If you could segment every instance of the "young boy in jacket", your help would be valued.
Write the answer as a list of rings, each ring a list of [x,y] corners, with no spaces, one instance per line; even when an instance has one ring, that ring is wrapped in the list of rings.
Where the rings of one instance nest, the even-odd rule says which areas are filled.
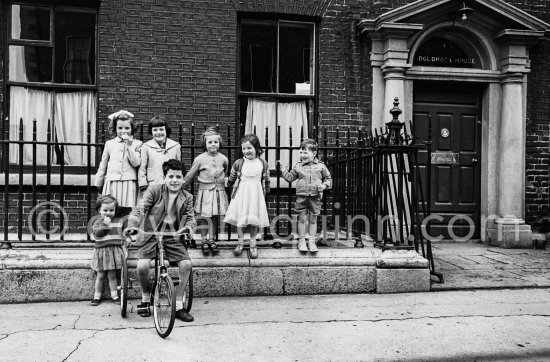
[[[309,251],[313,253],[318,251],[316,244],[317,218],[320,214],[321,208],[321,202],[323,191],[332,187],[332,182],[331,175],[325,164],[317,158],[318,145],[316,141],[311,139],[305,139],[300,146],[300,161],[290,171],[278,161],[282,168],[282,174],[285,180],[291,182],[298,180],[296,184],[296,195],[295,210],[298,214],[298,234],[299,238],[298,249],[302,252],[307,252],[309,246]],[[309,233],[309,237],[307,245],[305,240],[306,222],[309,221],[307,228]]]
[[[150,316],[150,302],[151,288],[149,280],[149,271],[151,259],[155,258],[157,242],[155,236],[144,236],[140,231],[147,233],[164,230],[181,232],[186,231],[192,233],[196,223],[194,215],[193,195],[182,189],[185,168],[180,160],[170,159],[162,165],[164,177],[164,182],[150,185],[145,192],[142,199],[129,215],[128,228],[124,231],[125,235],[131,235],[138,234],[137,242],[138,248],[138,263],[137,267],[138,277],[142,292],[142,302],[137,308],[140,315],[146,317]],[[184,293],[191,269],[191,261],[181,238],[167,236],[163,238],[166,257],[171,262],[177,262],[179,273],[180,282],[176,289],[176,318],[189,323],[195,319],[184,309]]]

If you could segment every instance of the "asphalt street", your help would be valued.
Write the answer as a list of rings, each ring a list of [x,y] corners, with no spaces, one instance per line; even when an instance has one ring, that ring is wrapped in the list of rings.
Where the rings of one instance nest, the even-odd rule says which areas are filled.
[[[0,361],[253,361],[388,361],[401,360],[434,361],[458,360],[467,361],[495,361],[516,360],[545,361],[550,359],[550,288],[450,291],[409,294],[384,294],[219,298],[196,298],[192,313],[196,317],[193,323],[177,322],[172,334],[165,340],[157,336],[152,318],[142,318],[132,310],[127,319],[121,319],[118,306],[107,301],[94,308],[86,302],[72,302],[0,305]],[[131,301],[134,309],[137,301]]]

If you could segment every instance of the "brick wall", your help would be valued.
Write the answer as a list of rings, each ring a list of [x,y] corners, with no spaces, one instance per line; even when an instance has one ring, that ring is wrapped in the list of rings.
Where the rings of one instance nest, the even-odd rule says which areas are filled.
[[[531,71],[528,75],[526,162],[526,222],[532,225],[535,230],[541,226],[541,219],[550,215],[549,181],[550,131],[550,90],[548,86],[550,82],[550,61],[547,56],[550,52],[550,37],[546,37],[546,39],[532,46],[530,50]],[[509,3],[550,24],[550,12],[548,8],[548,1],[542,0],[526,1],[510,0]]]
[[[5,205],[5,195],[3,191],[0,195],[0,232],[4,232],[4,225],[6,215],[8,219],[8,233],[18,233],[19,220],[21,220],[24,234],[31,231],[29,217],[32,214],[36,215],[37,225],[35,230],[42,234],[41,230],[46,232],[55,228],[59,229],[61,220],[59,215],[64,211],[65,222],[68,220],[69,229],[66,231],[72,233],[85,233],[88,222],[87,209],[88,201],[88,196],[86,192],[86,188],[78,187],[65,187],[64,190],[65,195],[63,205],[59,202],[60,198],[60,191],[59,187],[51,187],[49,201],[47,198],[47,189],[43,186],[38,186],[36,193],[36,203],[33,203],[33,195],[31,186],[24,186],[22,194],[23,217],[20,219],[18,213],[20,202],[20,194],[17,186],[10,186],[8,189],[8,199],[9,203],[7,211]],[[91,206],[91,215],[95,216],[95,203],[97,196],[97,192],[94,186],[90,194]],[[46,224],[46,214],[50,214],[50,224]],[[47,211],[48,200],[49,202],[51,213]],[[63,210],[59,207],[63,206]]]
[[[162,114],[173,122],[182,121],[187,127],[193,121],[200,130],[204,124],[234,124],[236,104],[236,11],[231,1],[161,1],[149,0],[131,1],[108,0],[102,1],[99,18],[100,42],[99,118],[105,120],[106,115],[115,110],[125,108],[136,114],[137,119],[146,123],[155,114]]]

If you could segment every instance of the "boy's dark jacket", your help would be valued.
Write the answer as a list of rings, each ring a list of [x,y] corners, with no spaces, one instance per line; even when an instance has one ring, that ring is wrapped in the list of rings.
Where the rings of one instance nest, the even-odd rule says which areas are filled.
[[[154,184],[148,187],[144,194],[142,199],[133,209],[129,216],[128,223],[128,228],[138,228],[142,231],[148,232],[157,231],[167,213],[166,211],[168,203],[169,192],[165,184]],[[193,228],[196,226],[196,221],[194,216],[193,197],[190,193],[182,189],[177,196],[176,202],[177,212],[176,214],[178,223],[177,228],[179,230],[186,226]],[[143,245],[146,241],[143,233],[138,233],[137,245]]]

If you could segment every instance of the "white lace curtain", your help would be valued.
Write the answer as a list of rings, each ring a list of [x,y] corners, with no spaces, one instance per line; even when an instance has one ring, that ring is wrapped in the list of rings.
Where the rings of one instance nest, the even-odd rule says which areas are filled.
[[[91,134],[92,142],[95,142],[96,107],[96,99],[94,91],[85,91],[61,93],[18,87],[10,87],[10,98],[9,133],[11,140],[19,140],[20,119],[23,118],[23,140],[32,142],[33,136],[33,120],[36,119],[37,141],[46,141],[48,118],[50,121],[52,140],[56,137],[59,142],[76,143],[87,143],[87,121],[91,120]],[[64,154],[64,165],[79,166],[87,164],[87,154],[86,147],[78,146],[66,146]],[[36,165],[46,165],[48,161],[46,149],[46,145],[38,145],[36,155]],[[32,145],[25,145],[23,149],[23,165],[33,165]],[[19,164],[19,146],[10,144],[9,155],[9,162]],[[52,158],[50,164],[58,163],[52,146],[51,150]],[[95,150],[92,146],[91,160],[93,164]]]
[[[274,101],[267,101],[259,99],[249,98],[248,102],[247,113],[245,128],[245,134],[254,133],[254,127],[256,127],[256,135],[258,136],[263,147],[265,147],[265,132],[267,126],[269,130],[268,139],[270,147],[275,147],[276,143],[276,134],[277,126],[281,126],[280,147],[286,147],[290,146],[290,139],[292,133],[292,147],[299,147],[303,128],[303,139],[308,138],[308,128],[307,109],[305,101],[286,103],[277,103]],[[280,150],[280,160],[291,169],[290,154],[288,150]],[[275,168],[276,156],[276,150],[270,150],[267,159],[271,168]],[[299,159],[299,151],[295,150],[292,154],[292,164],[296,163]]]

